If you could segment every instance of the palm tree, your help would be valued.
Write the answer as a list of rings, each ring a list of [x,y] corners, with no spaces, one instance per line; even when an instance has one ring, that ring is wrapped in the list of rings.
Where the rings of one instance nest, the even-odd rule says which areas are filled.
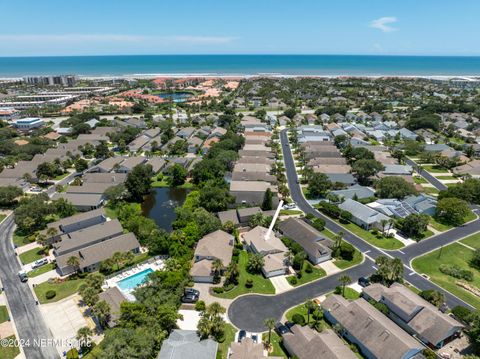
[[[345,275],[344,275],[339,278],[339,281],[342,285],[342,296],[346,295],[345,294],[345,287],[346,285],[351,283],[352,281],[352,280],[349,276]]]
[[[58,229],[55,227],[49,227],[46,232],[47,237],[50,238],[55,237],[58,233]]]
[[[251,273],[259,273],[261,270],[264,264],[264,258],[259,254],[252,254],[252,252],[249,256],[247,266],[247,270]]]
[[[344,233],[343,231],[339,231],[335,236],[334,238],[335,242],[335,248],[337,249],[341,247],[342,242]]]
[[[90,346],[91,338],[93,334],[92,330],[88,327],[84,326],[86,327],[79,328],[77,332],[76,339],[80,342],[80,346],[82,347],[86,347]]]
[[[214,275],[217,276],[217,275],[220,276],[221,272],[224,267],[222,260],[217,258],[212,263],[212,268],[214,272]]]
[[[226,281],[229,283],[238,284],[239,268],[237,262],[233,261],[232,261],[228,267],[227,269],[226,276]]]
[[[114,263],[116,264],[117,270],[117,271],[120,270],[120,265],[124,260],[124,254],[120,252],[115,252],[112,256],[111,258]]]
[[[271,343],[271,332],[273,328],[274,330],[275,324],[275,319],[273,318],[266,318],[264,322],[265,326],[267,327],[269,332],[268,333],[268,339],[267,346],[270,347]]]
[[[287,266],[291,266],[293,259],[293,254],[289,249],[284,255],[285,259],[285,263]]]
[[[106,301],[102,300],[102,301],[97,302],[92,309],[92,313],[96,316],[100,323],[103,327],[107,324],[110,316],[110,310],[111,310],[109,305]]]
[[[322,324],[323,314],[322,309],[318,306],[317,305],[312,314],[313,323],[312,321],[311,327],[316,329],[316,330],[320,332],[322,329]]]
[[[67,265],[68,265],[74,268],[76,273],[77,272],[78,272],[80,264],[80,260],[79,258],[75,256],[70,256],[67,261]]]
[[[312,301],[310,300],[304,303],[304,307],[306,308],[307,312],[307,325],[309,324],[310,320],[310,315],[313,310],[314,308],[315,310],[316,304]]]
[[[384,219],[383,218],[380,222],[380,224],[382,228],[382,235],[385,236],[385,229],[389,221],[390,220]]]
[[[43,244],[44,246],[47,240],[47,237],[43,234],[38,234],[36,238],[36,240],[39,244],[43,246]]]

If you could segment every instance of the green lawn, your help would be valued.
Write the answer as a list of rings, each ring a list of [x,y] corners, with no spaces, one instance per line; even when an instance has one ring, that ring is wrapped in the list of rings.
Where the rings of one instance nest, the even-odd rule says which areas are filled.
[[[53,180],[58,181],[66,177],[71,173],[67,172],[65,173],[60,175],[55,177],[54,179],[53,177]]]
[[[282,339],[276,332],[272,330],[271,334],[271,338],[272,350],[268,355],[270,356],[274,356],[279,357],[288,358],[287,352],[284,348],[282,343]],[[268,339],[268,333],[264,333],[266,334],[263,334],[263,339],[265,343]]]
[[[0,324],[5,322],[9,320],[9,316],[8,311],[6,306],[0,306]]]
[[[343,294],[344,298],[345,298],[349,300],[354,300],[360,298],[360,293],[359,293],[353,289],[349,287],[346,287],[345,289],[344,296]]]
[[[335,258],[334,263],[337,267],[341,269],[345,269],[361,263],[363,259],[363,257],[362,253],[355,248],[353,259],[349,261],[348,260],[340,259],[336,259]]]
[[[248,254],[246,251],[242,251],[239,256],[239,284],[233,289],[227,292],[219,294],[213,293],[213,295],[222,298],[233,299],[240,295],[250,293],[271,294],[275,294],[275,289],[269,279],[264,278],[262,274],[251,274],[247,272],[246,267],[248,260]],[[253,279],[253,286],[250,288],[246,288],[245,285],[247,279]]]
[[[433,173],[447,173],[449,172],[447,168],[444,168],[437,165],[422,165],[422,168],[428,172]]]
[[[476,234],[470,236],[460,241],[463,243],[467,245],[476,249],[480,249],[480,233],[476,233]]]
[[[19,257],[22,263],[25,264],[31,263],[44,257],[44,248],[42,247],[37,247],[23,253],[19,255]]]
[[[429,222],[430,226],[431,226],[438,231],[443,232],[448,230],[454,228],[454,226],[445,223],[439,222],[433,217],[431,217]],[[465,218],[465,223],[477,219],[476,215],[472,212],[470,212]]]
[[[441,175],[439,176],[435,176],[436,179],[441,180],[452,180],[456,179],[456,178],[452,176]]]
[[[167,180],[168,178],[168,176],[163,176],[159,181],[158,178],[151,183],[151,186],[154,187],[171,187]],[[193,184],[189,182],[186,182],[182,185],[176,187],[179,188],[183,188],[188,189],[193,188],[194,185]]]
[[[471,270],[474,274],[474,280],[469,284],[480,289],[480,271],[470,267],[468,262],[474,252],[458,243],[452,244],[425,255],[416,259],[412,263],[413,267],[417,272],[427,274],[432,281],[468,303],[480,310],[480,297],[479,297],[457,285],[457,279],[443,273],[438,269],[441,264],[457,265],[465,269]]]
[[[363,239],[369,243],[380,248],[391,250],[399,249],[404,247],[403,243],[398,240],[394,238],[387,238],[380,235],[380,238],[379,238],[370,232],[351,222],[346,224],[339,221],[335,220],[337,223]]]
[[[321,233],[325,236],[330,239],[335,239],[336,234],[335,234],[329,230],[325,228],[319,233]]]
[[[434,195],[439,193],[439,190],[437,188],[431,187],[422,187],[423,191],[423,193],[428,194]]]
[[[12,345],[6,346],[0,345],[0,358],[5,359],[13,359],[16,357],[20,354],[20,350],[18,346]],[[13,335],[11,336],[6,338],[4,338],[9,340],[10,342],[15,341],[16,337]]]
[[[299,215],[303,214],[303,211],[299,210],[283,210],[283,208],[280,212],[280,215]]]
[[[53,263],[49,263],[47,264],[42,266],[27,273],[28,277],[32,278],[37,276],[55,269],[55,264]]]
[[[34,289],[36,294],[41,304],[55,302],[67,297],[77,292],[80,286],[80,285],[84,283],[84,279],[71,279],[58,284],[54,283],[44,282],[38,285]],[[56,291],[56,296],[50,300],[46,299],[45,295],[48,290],[52,290]]]
[[[225,329],[225,339],[222,343],[218,343],[218,349],[216,357],[216,359],[227,359],[228,349],[230,345],[234,340],[235,338],[235,334],[237,330],[231,325],[230,324],[226,324]]]
[[[112,219],[116,219],[118,217],[117,210],[116,208],[112,208],[107,206],[105,207],[104,207],[107,217],[108,217]],[[139,203],[129,203],[129,205],[138,211],[141,211],[141,204]]]
[[[312,273],[308,273],[304,270],[307,266],[309,261],[305,260],[302,271],[302,276],[301,278],[297,278],[297,283],[291,285],[295,287],[312,281],[313,281],[323,277],[326,276],[326,272],[323,269],[315,267],[314,268],[312,264]],[[292,278],[294,277],[293,275]]]
[[[307,310],[305,307],[303,303],[293,308],[292,308],[285,313],[285,317],[286,317],[288,321],[292,321],[293,315],[295,314],[299,314],[305,317],[305,323],[307,320]]]
[[[27,236],[22,236],[14,232],[13,239],[13,243],[18,247],[31,243]]]
[[[414,183],[418,184],[422,184],[427,183],[429,182],[422,177],[420,176],[415,176],[414,179]]]
[[[0,214],[0,224],[6,217],[6,215],[2,214]]]

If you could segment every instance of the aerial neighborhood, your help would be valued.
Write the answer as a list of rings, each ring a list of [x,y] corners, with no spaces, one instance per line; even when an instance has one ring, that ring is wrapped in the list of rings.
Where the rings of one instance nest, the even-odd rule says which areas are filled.
[[[23,342],[39,337],[57,343],[37,350],[45,358],[119,358],[200,359],[319,358],[345,359],[476,358],[480,353],[480,136],[480,82],[459,79],[328,77],[210,77],[88,78],[73,74],[0,80],[0,333],[0,339]],[[31,345],[0,346],[0,358],[37,358]]]

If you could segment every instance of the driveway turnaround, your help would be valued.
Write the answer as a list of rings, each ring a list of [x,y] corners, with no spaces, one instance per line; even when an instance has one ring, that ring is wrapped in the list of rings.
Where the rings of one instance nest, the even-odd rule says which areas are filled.
[[[252,331],[262,331],[266,330],[263,323],[266,318],[274,318],[278,321],[287,309],[300,304],[309,299],[331,292],[339,283],[338,278],[342,275],[348,275],[355,281],[362,276],[368,276],[374,273],[376,269],[374,261],[379,256],[399,257],[403,262],[405,279],[420,290],[434,289],[443,293],[447,303],[451,308],[460,305],[473,309],[473,307],[415,272],[410,266],[411,260],[441,247],[455,242],[467,236],[480,231],[480,219],[476,220],[451,230],[397,250],[385,250],[377,248],[349,231],[315,209],[304,197],[299,182],[291,149],[288,143],[287,130],[281,130],[280,135],[290,196],[300,209],[304,212],[325,220],[327,229],[335,233],[343,231],[345,240],[353,245],[362,252],[366,259],[364,263],[331,276],[326,277],[284,293],[272,296],[254,295],[241,296],[231,303],[228,312],[229,317],[233,324],[239,328]],[[441,190],[447,188],[442,183],[422,169],[419,173],[437,188]],[[413,161],[407,160],[407,164],[414,165]]]
[[[25,355],[27,359],[54,359],[59,357],[55,348],[52,344],[53,337],[46,326],[32,293],[27,283],[20,282],[18,275],[21,267],[14,253],[12,239],[14,228],[13,214],[4,220],[0,225],[0,276],[16,327],[20,337],[18,339],[24,343],[23,348]]]
[[[273,318],[278,322],[285,311],[310,299],[323,295],[332,291],[336,286],[340,285],[339,278],[343,275],[348,275],[353,281],[357,281],[360,277],[372,274],[374,264],[371,260],[367,259],[364,263],[341,272],[298,287],[292,290],[276,295],[247,295],[237,298],[230,306],[228,312],[229,319],[237,328],[255,332],[262,332],[267,330],[264,324],[265,318]]]

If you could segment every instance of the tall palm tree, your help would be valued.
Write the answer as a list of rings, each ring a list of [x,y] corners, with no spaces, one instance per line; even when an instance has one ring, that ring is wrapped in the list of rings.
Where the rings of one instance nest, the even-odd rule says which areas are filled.
[[[77,272],[78,272],[80,264],[80,260],[79,258],[75,256],[70,256],[72,257],[69,257],[66,263],[70,266],[74,268],[76,273]]]
[[[222,260],[217,258],[212,263],[212,268],[215,274],[216,275],[220,275],[222,270],[224,267]]]
[[[111,313],[110,310],[111,310],[109,305],[106,301],[102,300],[102,301],[97,302],[92,309],[92,313],[96,316],[102,326],[105,327],[108,322]]]
[[[307,312],[307,325],[309,324],[310,320],[310,316],[311,312],[315,309],[316,305],[313,301],[309,300],[304,303],[304,307],[306,308]]]
[[[112,256],[111,258],[114,263],[116,264],[117,270],[117,271],[120,270],[120,265],[124,260],[124,254],[120,252],[115,252]]]
[[[275,324],[275,319],[273,318],[266,318],[264,322],[265,326],[267,327],[269,332],[268,333],[268,339],[267,346],[270,347],[271,343],[271,332],[273,328],[274,330]]]
[[[86,327],[79,328],[77,332],[76,339],[80,342],[80,346],[83,347],[85,347],[90,346],[91,338],[93,334],[92,330],[88,327],[84,326]]]
[[[50,238],[55,237],[58,233],[58,229],[55,227],[49,227],[46,232],[47,237]]]
[[[335,236],[334,238],[335,242],[335,248],[337,249],[341,247],[342,242],[344,233],[343,231],[339,231]]]
[[[47,239],[46,235],[42,234],[38,234],[36,238],[36,240],[39,244],[43,246],[46,243]]]
[[[345,294],[345,289],[346,285],[351,283],[352,281],[352,280],[349,276],[345,275],[344,275],[339,278],[339,281],[342,285],[342,296],[346,295]]]
[[[384,219],[383,218],[380,222],[382,229],[382,235],[385,236],[385,229],[389,221],[390,220]]]

